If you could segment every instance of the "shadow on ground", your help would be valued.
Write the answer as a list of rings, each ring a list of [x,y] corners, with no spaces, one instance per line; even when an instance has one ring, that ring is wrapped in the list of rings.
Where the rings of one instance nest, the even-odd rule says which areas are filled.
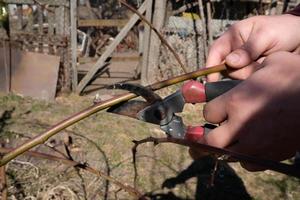
[[[221,161],[217,161],[213,156],[207,156],[200,159],[196,160],[189,166],[184,170],[179,173],[176,177],[169,178],[164,181],[161,188],[173,189],[180,184],[184,184],[188,180],[194,177],[198,178],[197,179],[197,183],[195,195],[195,199],[216,200],[239,200],[241,199],[246,200],[251,198],[246,189],[242,180],[229,165],[225,162]],[[157,194],[152,193],[145,195],[155,200],[157,199],[162,200],[173,200],[187,199],[176,196],[172,191],[169,191],[165,194],[161,193]]]

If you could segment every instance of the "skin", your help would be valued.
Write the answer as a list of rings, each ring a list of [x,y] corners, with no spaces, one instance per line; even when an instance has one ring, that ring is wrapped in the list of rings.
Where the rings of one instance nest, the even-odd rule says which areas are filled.
[[[245,79],[245,81],[239,85],[223,95],[206,104],[204,110],[204,117],[209,123],[222,124],[212,131],[199,142],[217,147],[226,148],[238,152],[254,156],[272,160],[281,161],[294,156],[296,151],[300,149],[300,73],[300,56],[297,49],[300,45],[300,17],[289,15],[282,15],[280,16],[262,16],[254,17],[241,21],[234,25],[217,40],[211,47],[208,58],[208,67],[225,61],[230,67],[228,71],[229,76],[238,79]],[[243,167],[251,171],[263,170],[262,168],[245,163],[241,163]],[[197,158],[201,155],[200,150],[195,149],[191,149],[190,152],[193,158]],[[208,77],[208,81],[217,81],[219,77],[218,73]]]

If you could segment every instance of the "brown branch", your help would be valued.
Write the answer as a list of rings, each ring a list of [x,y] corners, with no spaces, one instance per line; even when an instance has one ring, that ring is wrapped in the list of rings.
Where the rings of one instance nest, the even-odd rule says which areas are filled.
[[[107,180],[121,188],[133,196],[134,196],[138,199],[142,199],[143,195],[138,191],[132,187],[128,185],[126,185],[118,181],[114,178],[110,176],[109,176],[104,173],[89,166],[85,163],[80,163],[73,160],[71,160],[64,158],[55,156],[48,154],[32,151],[28,151],[24,153],[27,156],[35,157],[43,159],[52,160],[52,161],[61,162],[62,164],[84,170],[103,178]],[[0,147],[0,153],[5,153],[9,152],[13,150],[12,148],[6,148]]]
[[[270,160],[263,159],[250,156],[235,152],[225,149],[218,148],[207,145],[194,142],[183,139],[171,138],[172,137],[164,138],[158,138],[151,137],[138,141],[133,141],[135,145],[134,146],[132,151],[136,151],[138,146],[141,144],[151,142],[155,144],[153,145],[157,145],[161,143],[172,143],[189,147],[197,148],[203,150],[203,151],[213,153],[220,156],[223,155],[227,155],[231,158],[238,160],[240,162],[245,162],[260,166],[269,170],[271,170],[288,175],[300,178],[300,170],[294,166]]]
[[[6,175],[6,165],[0,167],[0,196],[1,200],[7,200],[8,194],[7,184]],[[5,146],[3,142],[1,145],[0,143],[0,148]],[[0,153],[0,159],[2,156],[1,151]]]
[[[185,67],[181,60],[179,56],[176,52],[166,40],[156,28],[140,13],[134,8],[123,0],[119,0],[120,2],[130,10],[140,17],[140,19],[150,27],[157,35],[163,44],[164,45],[171,51],[175,58],[177,60],[181,67],[184,72],[185,73],[189,72],[188,71]]]
[[[117,104],[121,102],[127,101],[138,96],[130,92],[116,97],[93,105],[80,112],[76,113],[69,117],[59,122],[40,134],[34,138],[26,142],[20,146],[14,149],[10,152],[4,155],[0,162],[0,167],[6,164],[13,159],[25,152],[40,144],[44,143],[51,137],[55,135],[66,128],[100,111]],[[214,66],[208,68],[200,69],[186,74],[180,75],[164,81],[158,82],[147,87],[153,90],[158,90],[187,80],[196,78],[200,76],[208,75],[208,74],[222,71],[226,69],[226,64],[222,64]]]

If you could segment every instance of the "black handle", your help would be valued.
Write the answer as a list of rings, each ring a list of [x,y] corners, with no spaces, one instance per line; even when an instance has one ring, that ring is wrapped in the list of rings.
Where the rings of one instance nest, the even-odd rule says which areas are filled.
[[[221,95],[225,93],[236,86],[243,81],[239,80],[227,80],[225,81],[221,81],[217,82],[207,83],[205,85],[206,101],[208,102]]]

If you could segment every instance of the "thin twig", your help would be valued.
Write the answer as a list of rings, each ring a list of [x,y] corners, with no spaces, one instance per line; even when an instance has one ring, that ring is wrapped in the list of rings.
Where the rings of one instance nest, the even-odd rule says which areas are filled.
[[[216,171],[217,173],[219,162],[221,162],[217,159],[216,158],[214,165],[214,167],[211,174],[210,185],[208,186],[213,187],[214,186]]]
[[[8,194],[6,175],[6,165],[0,167],[0,194],[1,200],[7,200]],[[3,142],[1,145],[0,143],[0,148],[5,146]],[[2,157],[2,153],[0,153],[0,158]]]
[[[181,61],[180,57],[179,56],[176,52],[166,40],[156,28],[140,13],[134,8],[123,0],[119,0],[120,2],[130,10],[140,17],[140,19],[150,27],[157,35],[161,41],[172,53],[180,65],[185,74],[186,73],[188,72],[188,71],[184,65]]]
[[[25,152],[40,144],[44,143],[51,137],[68,127],[100,111],[117,104],[137,97],[137,95],[132,93],[127,93],[116,97],[93,105],[80,112],[76,113],[69,117],[59,122],[48,129],[44,132],[38,135],[34,138],[30,140],[6,154],[3,157],[0,161],[0,166],[4,165],[13,159]],[[180,75],[164,81],[158,82],[147,87],[153,90],[157,90],[188,80],[213,73],[222,71],[226,69],[226,64],[221,64],[211,67],[197,70],[186,74]]]
[[[300,178],[300,170],[296,167],[295,166],[282,163],[270,160],[259,158],[254,157],[224,149],[218,148],[203,144],[198,143],[183,139],[179,139],[170,137],[164,138],[158,138],[150,137],[139,141],[133,141],[135,145],[134,144],[133,150],[134,148],[136,152],[137,147],[141,144],[151,142],[155,144],[153,145],[157,145],[161,143],[172,143],[181,145],[200,149],[206,152],[210,152],[215,154],[218,155],[227,155],[231,158],[235,159],[241,162],[245,162],[260,166],[269,170],[272,170],[281,173],[299,178]]]
[[[94,174],[107,180],[116,185],[137,198],[141,198],[143,195],[138,191],[132,187],[126,184],[126,185],[118,181],[114,178],[110,176],[109,176],[104,173],[89,166],[85,163],[81,163],[71,160],[64,158],[51,155],[43,153],[41,153],[33,151],[29,151],[25,152],[25,155],[39,158],[44,159],[60,162],[63,164],[84,170]],[[5,153],[9,152],[13,150],[12,148],[4,148],[0,147],[0,153]]]

